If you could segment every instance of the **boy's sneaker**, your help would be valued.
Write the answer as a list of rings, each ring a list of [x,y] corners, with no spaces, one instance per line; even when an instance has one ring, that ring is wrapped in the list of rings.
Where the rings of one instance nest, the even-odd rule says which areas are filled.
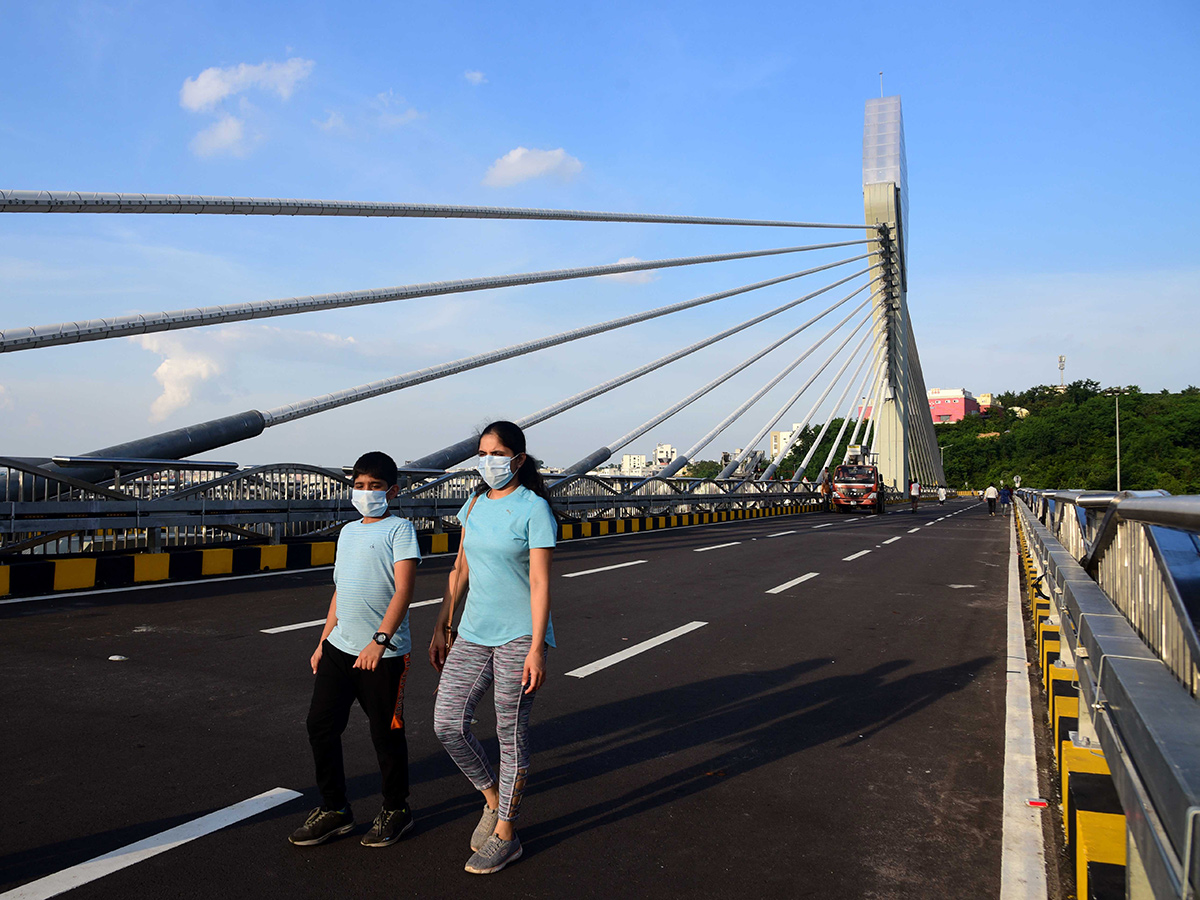
[[[414,826],[414,818],[407,804],[403,808],[394,810],[382,809],[375,819],[370,829],[361,839],[361,845],[369,847],[386,847],[396,842]]]
[[[304,824],[290,835],[288,839],[294,846],[310,846],[320,844],[335,837],[346,834],[353,830],[354,824],[351,808],[347,806],[344,810],[328,810],[318,807],[310,812]]]
[[[500,871],[508,864],[520,858],[522,854],[522,848],[518,837],[514,833],[514,838],[510,841],[503,840],[496,834],[492,834],[466,864],[465,871],[474,874],[490,874]]]
[[[491,809],[486,804],[482,816],[471,837],[470,845],[471,851],[479,851],[488,839],[495,831],[498,820],[498,809]]]

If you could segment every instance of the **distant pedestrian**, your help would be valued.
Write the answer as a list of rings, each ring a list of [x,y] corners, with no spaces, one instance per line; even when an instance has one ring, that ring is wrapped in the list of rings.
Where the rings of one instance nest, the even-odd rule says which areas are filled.
[[[478,442],[478,467],[484,482],[456,514],[463,525],[459,550],[429,648],[430,661],[441,673],[434,714],[434,731],[451,757],[485,799],[485,810],[469,841],[473,853],[464,869],[473,874],[494,874],[521,856],[522,848],[513,825],[519,813],[529,768],[529,714],[537,692],[544,685],[546,648],[555,645],[550,612],[550,566],[558,528],[536,462],[526,454],[526,439],[519,426],[502,420],[488,425]],[[471,729],[476,705],[490,686],[494,686],[497,734],[501,737],[499,777]],[[467,595],[456,641],[449,647],[455,599]]]
[[[395,843],[414,823],[408,804],[408,752],[403,719],[404,687],[409,666],[410,640],[408,611],[420,556],[415,530],[411,521],[388,514],[388,503],[399,493],[396,463],[387,454],[376,451],[361,456],[354,465],[352,503],[363,519],[345,525],[338,536],[333,577],[335,588],[320,641],[309,662],[315,677],[307,725],[322,802],[288,838],[293,845],[312,846],[352,831],[355,824],[347,798],[341,739],[355,700],[366,713],[382,777],[383,807],[360,843],[377,848]]]
[[[995,516],[996,503],[999,493],[997,489],[994,485],[989,484],[983,495],[987,502],[990,516]]]
[[[912,480],[909,487],[909,493],[911,504],[911,512],[915,514],[918,510],[918,507],[921,494],[921,487],[918,481]]]
[[[939,505],[944,505],[946,498],[947,494],[946,490],[944,486],[939,486],[937,492]]]
[[[1002,487],[999,493],[999,498],[1001,509],[1005,517],[1008,517],[1012,495],[1011,490],[1007,487]]]

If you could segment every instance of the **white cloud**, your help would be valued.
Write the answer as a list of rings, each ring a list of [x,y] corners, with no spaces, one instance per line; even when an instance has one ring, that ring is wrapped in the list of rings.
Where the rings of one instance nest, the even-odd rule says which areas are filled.
[[[150,410],[150,422],[160,422],[176,410],[186,407],[192,402],[192,390],[196,385],[220,373],[221,365],[209,355],[185,348],[179,339],[169,335],[152,334],[135,336],[134,341],[145,349],[163,356],[163,361],[153,375],[162,387],[162,394],[152,402]]]
[[[293,58],[284,63],[263,62],[257,65],[241,64],[224,68],[210,67],[195,77],[186,79],[180,91],[180,103],[183,108],[195,112],[213,110],[225,98],[252,88],[274,91],[283,100],[289,99],[297,84],[310,74],[315,64],[313,60]]]
[[[659,276],[658,273],[651,271],[636,271],[630,272],[613,274],[602,276],[604,278],[625,283],[638,284],[646,284],[657,280]],[[618,259],[617,263],[634,263],[643,261],[637,257],[626,257]]]
[[[464,77],[470,84],[478,86],[487,82],[487,80],[483,72],[475,70],[469,70],[464,72]]]
[[[484,185],[495,187],[507,187],[536,177],[553,176],[565,181],[571,179],[582,170],[583,165],[580,160],[566,153],[564,149],[542,150],[517,147],[494,162],[489,168],[483,180]]]
[[[410,123],[419,118],[421,114],[415,109],[410,107],[402,96],[397,95],[390,88],[388,91],[379,93],[376,97],[375,106],[380,110],[377,121],[383,128],[396,128]]]
[[[0,384],[0,409],[11,409],[13,404],[11,398],[8,394],[6,387]]]
[[[331,110],[325,120],[313,120],[313,124],[322,130],[328,132],[344,130],[346,124],[342,115],[336,111]]]
[[[220,155],[245,156],[248,149],[246,142],[244,120],[224,113],[220,119],[198,133],[191,142],[190,147],[196,155],[202,157],[210,157]]]

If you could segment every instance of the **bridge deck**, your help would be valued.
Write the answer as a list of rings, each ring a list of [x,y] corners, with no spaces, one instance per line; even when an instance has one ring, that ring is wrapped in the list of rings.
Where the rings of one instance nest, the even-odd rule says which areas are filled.
[[[577,896],[982,897],[998,895],[1005,694],[1005,599],[1009,524],[967,501],[874,518],[810,515],[610,538],[564,546],[555,558],[554,615],[560,648],[549,655],[550,680],[534,711],[534,766],[520,830],[527,856],[485,884],[492,897]],[[312,680],[306,664],[318,630],[260,631],[322,617],[330,591],[328,571],[0,607],[6,787],[0,891],[6,891],[276,787],[305,792],[301,798],[74,889],[71,897],[212,896],[453,896],[485,887],[461,871],[480,803],[430,733],[435,673],[423,659],[434,607],[412,611],[415,650],[406,706],[417,830],[397,846],[374,852],[349,839],[304,851],[286,844],[286,835],[317,801],[303,723]],[[377,810],[377,773],[364,722],[356,712],[345,739],[350,791],[361,832]],[[563,674],[696,620],[704,626],[581,679]],[[441,596],[448,559],[421,565],[415,600]],[[646,562],[568,579],[562,575],[635,561]],[[488,732],[493,716],[484,701],[480,730]],[[812,571],[817,576],[770,593]]]

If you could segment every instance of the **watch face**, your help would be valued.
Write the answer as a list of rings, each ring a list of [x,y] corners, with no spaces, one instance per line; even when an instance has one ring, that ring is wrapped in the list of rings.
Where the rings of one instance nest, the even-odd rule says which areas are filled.
[[[382,645],[387,645],[388,639],[386,635],[382,633],[378,633],[374,635],[373,639],[377,644]]]

